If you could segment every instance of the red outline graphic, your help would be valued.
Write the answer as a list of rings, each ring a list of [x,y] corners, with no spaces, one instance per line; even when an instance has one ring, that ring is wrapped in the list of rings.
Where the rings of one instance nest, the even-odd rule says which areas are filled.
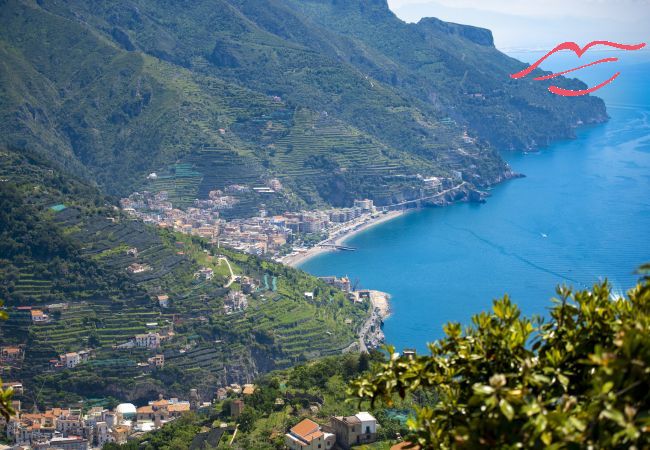
[[[619,60],[615,56],[610,58],[606,58],[595,61],[591,63],[580,66],[575,68],[560,72],[549,75],[537,77],[533,79],[538,81],[555,78],[556,77],[584,68],[594,65],[607,62],[615,62]]]
[[[510,75],[511,78],[516,79],[522,78],[526,76],[536,69],[541,63],[556,52],[564,50],[572,50],[579,58],[592,47],[600,45],[616,48],[622,50],[631,51],[638,50],[645,47],[646,43],[632,44],[624,44],[608,41],[592,41],[581,48],[577,43],[568,41],[560,44],[534,63],[522,71]],[[599,89],[610,83],[620,75],[619,71],[607,80],[594,87],[582,90],[572,90],[561,88],[557,86],[551,86],[547,89],[552,93],[563,96],[579,96],[586,95]],[[609,58],[605,58],[571,69],[549,75],[533,78],[537,81],[551,79],[571,72],[602,63],[619,61],[615,56]]]

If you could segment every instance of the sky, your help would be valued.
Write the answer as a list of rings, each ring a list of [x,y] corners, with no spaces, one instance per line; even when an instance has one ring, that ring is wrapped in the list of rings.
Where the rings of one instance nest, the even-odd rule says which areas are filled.
[[[397,16],[408,22],[416,22],[423,17],[436,17],[443,20],[488,28],[492,30],[497,48],[507,52],[522,50],[549,50],[560,42],[573,41],[583,45],[593,40],[606,40],[632,44],[645,42],[650,46],[650,0],[451,0],[388,0],[389,6]]]

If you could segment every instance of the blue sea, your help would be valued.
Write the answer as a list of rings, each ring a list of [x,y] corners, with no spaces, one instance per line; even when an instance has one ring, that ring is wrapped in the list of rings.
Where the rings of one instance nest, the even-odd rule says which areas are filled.
[[[493,299],[508,293],[526,314],[545,314],[558,283],[582,288],[607,278],[617,291],[624,292],[638,280],[634,272],[639,265],[650,260],[650,59],[647,54],[625,59],[617,66],[603,64],[579,75],[591,86],[611,76],[614,70],[621,70],[621,76],[597,94],[606,101],[611,120],[606,124],[581,128],[575,140],[562,141],[533,154],[503,153],[515,171],[525,174],[525,178],[509,181],[494,188],[486,204],[462,204],[416,211],[358,234],[346,242],[359,250],[325,254],[305,262],[300,268],[316,275],[347,275],[360,281],[360,286],[385,291],[391,294],[392,315],[385,322],[386,341],[399,349],[409,347],[426,350],[426,343],[441,337],[443,324],[449,321],[468,323],[473,314],[490,308]],[[512,55],[527,62],[534,62],[541,54],[528,53]],[[566,61],[556,60],[557,66],[543,66],[548,70],[567,69]]]

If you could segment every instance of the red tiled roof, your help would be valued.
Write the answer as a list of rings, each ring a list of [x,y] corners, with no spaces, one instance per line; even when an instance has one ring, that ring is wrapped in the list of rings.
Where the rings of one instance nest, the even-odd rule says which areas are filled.
[[[309,419],[305,419],[290,429],[291,433],[299,437],[307,442],[311,442],[312,440],[323,436],[323,432],[320,429],[320,425]]]
[[[176,404],[170,404],[166,409],[170,412],[186,412],[190,410],[190,405],[187,403],[180,403]]]
[[[420,450],[421,448],[417,443],[414,447],[411,442],[405,441],[394,445],[390,447],[390,450],[400,450],[404,449],[413,450]]]

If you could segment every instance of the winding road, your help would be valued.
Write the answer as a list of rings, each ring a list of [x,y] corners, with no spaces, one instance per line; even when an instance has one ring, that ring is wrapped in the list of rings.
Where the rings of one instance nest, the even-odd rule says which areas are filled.
[[[234,273],[230,264],[227,258],[225,257],[218,257],[219,261],[220,261],[224,260],[227,265],[230,272],[230,279],[224,287],[229,288],[236,279]]]

